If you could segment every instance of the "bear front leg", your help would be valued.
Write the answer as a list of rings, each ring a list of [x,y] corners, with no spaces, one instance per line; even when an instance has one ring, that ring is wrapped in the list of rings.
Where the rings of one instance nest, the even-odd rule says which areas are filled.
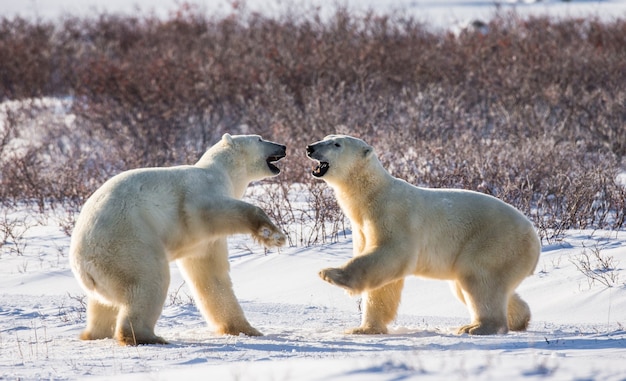
[[[350,276],[350,274],[341,268],[327,268],[321,270],[318,275],[325,281],[329,283],[343,288],[351,294],[358,294],[359,292],[355,291],[355,286],[353,281],[353,277]]]
[[[179,259],[177,263],[181,269],[193,293],[199,309],[207,321],[215,327],[216,333],[221,334],[235,335],[244,334],[248,336],[262,336],[262,334],[247,321],[234,293],[229,273],[230,267],[228,262],[227,241],[222,239],[204,248],[205,252],[201,255]]]
[[[398,309],[400,303],[402,290],[404,285],[404,279],[400,279],[377,289],[365,292],[363,296],[361,307],[363,311],[361,327],[348,330],[345,333],[352,334],[385,334],[388,332],[387,325],[396,318]]]
[[[276,247],[283,246],[286,242],[286,236],[270,219],[262,209],[256,206],[240,200],[225,197],[220,199],[207,201],[203,203],[199,209],[202,222],[208,234],[213,235],[219,235],[223,236],[237,234],[251,234],[253,238],[262,244],[267,247]]]
[[[389,246],[387,247],[380,247],[376,250],[353,258],[340,268],[330,268],[324,269],[319,272],[319,276],[327,282],[345,289],[352,295],[360,294],[364,291],[377,289],[393,281],[401,279],[413,271],[412,266],[409,266],[408,256],[404,255],[405,251],[396,247]]]
[[[265,212],[260,208],[252,205],[250,205],[251,207],[248,213],[250,221],[253,227],[252,236],[263,245],[267,247],[279,247],[284,245],[286,241],[286,236],[269,218]]]

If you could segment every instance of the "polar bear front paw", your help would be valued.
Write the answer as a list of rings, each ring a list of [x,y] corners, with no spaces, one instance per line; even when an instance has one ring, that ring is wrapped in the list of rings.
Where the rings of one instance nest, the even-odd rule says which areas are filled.
[[[345,289],[351,293],[355,293],[359,290],[355,290],[350,277],[343,269],[337,268],[328,268],[320,271],[319,276],[325,281],[334,285],[341,287]]]
[[[283,246],[286,241],[286,237],[284,233],[277,228],[272,226],[262,226],[260,230],[257,233],[256,237],[264,246],[269,247],[276,247]]]
[[[236,336],[243,335],[252,337],[255,336],[263,336],[263,334],[255,328],[248,324],[244,326],[240,327],[234,326],[229,326],[223,327],[217,330],[218,333],[224,335],[231,335]]]

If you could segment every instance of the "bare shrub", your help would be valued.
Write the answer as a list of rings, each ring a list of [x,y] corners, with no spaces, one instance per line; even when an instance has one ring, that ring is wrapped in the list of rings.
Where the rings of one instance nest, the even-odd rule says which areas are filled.
[[[0,220],[0,258],[5,254],[23,256],[27,245],[27,241],[24,237],[26,233],[32,226],[27,217],[23,216],[9,215],[5,209],[4,215]]]
[[[168,295],[167,305],[175,306],[188,305],[195,305],[195,301],[194,301],[193,297],[185,292],[181,292],[181,290],[185,284],[183,281],[178,288]]]
[[[600,248],[596,246],[583,249],[580,255],[575,258],[570,260],[575,266],[587,279],[590,287],[591,287],[597,282],[607,287],[613,287],[619,285],[619,275],[618,268],[619,262],[614,257],[603,254]]]
[[[289,245],[296,246],[309,246],[315,244],[337,241],[343,232],[344,236],[349,222],[340,210],[330,189],[320,182],[310,182],[305,184],[297,183],[289,184],[283,181],[275,184],[270,184],[262,187],[262,192],[256,197],[252,196],[255,203],[262,207],[268,214],[286,233]]]
[[[70,303],[66,305],[66,300],[65,298],[58,307],[58,312],[57,316],[62,322],[69,323],[83,322],[85,320],[85,316],[87,307],[86,295],[73,295],[68,292],[67,297]]]
[[[83,200],[110,176],[128,168],[192,163],[224,133],[257,133],[290,147],[281,176],[267,186],[267,193],[258,200],[282,225],[301,224],[299,231],[290,232],[290,245],[307,245],[336,238],[345,227],[345,220],[324,185],[311,178],[304,147],[330,133],[347,133],[365,139],[377,149],[385,166],[396,176],[421,186],[466,188],[488,193],[511,203],[533,219],[543,240],[556,240],[569,228],[623,229],[626,212],[625,187],[615,181],[626,152],[626,49],[626,20],[522,18],[514,13],[499,13],[489,23],[489,33],[434,33],[427,26],[400,14],[381,15],[371,12],[357,16],[339,6],[331,17],[323,18],[316,9],[289,10],[274,19],[237,9],[224,18],[214,18],[187,4],[167,19],[102,14],[93,18],[66,17],[56,23],[32,22],[20,19],[0,19],[0,101],[15,101],[23,106],[3,116],[0,132],[0,190],[3,203],[34,202],[43,210],[47,202],[76,211]],[[45,96],[67,96],[69,121],[29,100]],[[39,138],[16,155],[7,149],[34,119]]]

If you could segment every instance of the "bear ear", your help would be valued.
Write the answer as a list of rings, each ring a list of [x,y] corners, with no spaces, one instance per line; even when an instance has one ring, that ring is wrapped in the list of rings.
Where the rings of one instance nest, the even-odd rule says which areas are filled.
[[[228,133],[226,133],[222,136],[222,140],[228,144],[229,145],[233,145],[233,141],[232,136]]]

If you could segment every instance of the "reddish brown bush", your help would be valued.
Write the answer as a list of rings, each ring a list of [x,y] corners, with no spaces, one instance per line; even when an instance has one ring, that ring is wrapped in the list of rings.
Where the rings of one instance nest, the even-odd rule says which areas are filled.
[[[167,20],[101,15],[95,19],[66,18],[57,23],[30,22],[19,19],[0,21],[0,100],[14,100],[45,96],[70,97],[73,121],[40,125],[47,142],[31,148],[26,155],[2,161],[2,200],[59,201],[84,198],[111,175],[127,168],[192,162],[224,133],[256,133],[287,144],[290,151],[277,185],[261,202],[283,220],[329,226],[335,233],[344,222],[329,194],[318,192],[308,173],[310,164],[303,154],[305,145],[335,131],[352,134],[373,143],[390,172],[415,184],[436,187],[459,187],[487,192],[510,202],[532,217],[545,238],[569,228],[622,228],[626,212],[623,187],[615,182],[626,146],[626,21],[602,22],[592,19],[519,18],[515,15],[499,15],[490,22],[488,34],[468,31],[458,36],[430,31],[425,25],[397,16],[355,16],[340,8],[326,21],[314,12],[304,15],[289,13],[273,20],[257,14],[236,13],[222,19],[213,19],[187,5]],[[310,202],[327,212],[307,217],[301,207],[281,210],[292,205],[293,183],[311,190]],[[10,139],[29,119],[24,108],[19,116],[5,117],[4,134]],[[293,243],[311,243],[321,230],[291,238]]]

